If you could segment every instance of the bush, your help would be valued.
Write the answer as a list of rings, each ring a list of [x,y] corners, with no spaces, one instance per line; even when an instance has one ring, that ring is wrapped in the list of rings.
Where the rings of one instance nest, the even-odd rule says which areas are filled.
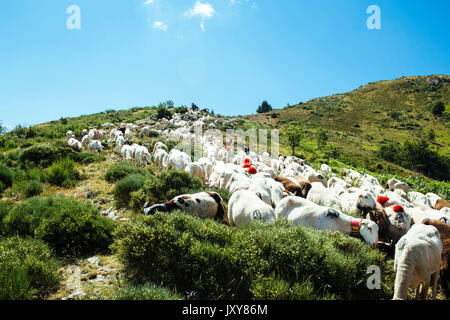
[[[271,111],[272,111],[272,107],[267,101],[263,101],[259,107],[258,105],[257,112],[258,113],[265,113]]]
[[[108,182],[112,183],[120,180],[128,176],[128,175],[137,174],[145,175],[148,173],[145,169],[137,167],[132,166],[126,162],[120,162],[109,168],[105,174],[105,178]]]
[[[59,147],[48,145],[37,145],[26,149],[21,153],[19,161],[22,166],[30,165],[48,167],[53,163],[61,159],[66,158],[70,154],[74,152],[74,150],[68,147]]]
[[[0,194],[5,188],[13,186],[12,185],[13,177],[13,175],[12,171],[8,168],[0,164]]]
[[[4,234],[8,236],[17,235],[25,237],[30,236],[44,241],[50,245],[55,251],[60,256],[68,255],[77,256],[99,252],[107,250],[112,240],[111,234],[116,224],[112,220],[102,217],[99,213],[98,209],[91,204],[87,202],[61,196],[54,197],[34,197],[26,200],[12,208],[6,215],[3,220]]]
[[[153,284],[142,284],[144,285],[132,286],[128,286],[120,289],[113,295],[112,300],[184,300],[184,297],[179,294],[176,294],[169,290],[165,288],[159,287]]]
[[[259,300],[330,300],[335,299],[334,295],[319,296],[315,294],[313,284],[307,280],[301,283],[294,283],[293,285],[286,281],[278,278],[273,274],[269,277],[259,277],[252,283],[252,287],[250,289],[254,299]]]
[[[70,159],[78,163],[85,165],[96,162],[102,161],[106,160],[105,159],[104,155],[100,154],[93,153],[87,152],[74,152],[69,155]],[[102,143],[105,147],[106,149],[105,143]]]
[[[440,155],[437,151],[431,149],[429,144],[426,140],[421,140],[416,142],[406,141],[401,145],[391,143],[380,146],[379,154],[383,159],[400,165],[405,168],[416,171],[435,179],[446,180],[450,180],[450,158],[444,155]]]
[[[172,118],[172,114],[171,111],[162,106],[159,106],[157,110],[156,118],[159,119],[165,118],[169,120]]]
[[[0,237],[5,235],[3,223],[3,218],[7,215],[14,205],[14,202],[10,201],[0,201]]]
[[[209,219],[199,219],[177,212],[169,214],[158,213],[153,216],[139,216],[127,224],[122,225],[115,231],[116,241],[112,247],[124,265],[124,270],[130,281],[139,284],[150,282],[181,292],[196,292],[195,299],[238,299],[265,298],[268,290],[257,288],[265,278],[273,278],[267,286],[284,290],[272,298],[286,297],[293,292],[298,292],[298,298],[334,297],[338,299],[387,299],[392,297],[393,283],[386,280],[393,271],[387,267],[384,255],[361,241],[336,232],[319,231],[300,226],[292,226],[280,221],[273,225],[264,225],[257,223],[238,229],[233,229]],[[366,288],[367,268],[374,264],[382,268],[382,290],[370,290]]]
[[[432,104],[429,109],[435,116],[442,116],[445,111],[445,106],[443,102],[441,101],[439,101]]]
[[[57,271],[60,266],[60,262],[51,256],[51,252],[47,245],[41,241],[33,239],[25,239],[16,236],[0,240],[0,300],[18,300],[41,299],[58,289],[61,278]]]
[[[75,168],[75,162],[67,158],[60,160],[51,166],[48,171],[48,182],[53,185],[65,187],[73,187],[80,178],[79,172]]]
[[[182,106],[182,107],[175,108],[175,113],[184,114],[188,112],[188,111],[187,107]]]
[[[43,191],[43,186],[41,182],[36,180],[30,180],[25,187],[24,194],[26,198],[32,197],[40,195]]]
[[[156,176],[149,176],[147,180],[140,189],[132,193],[129,204],[134,211],[139,212],[147,201],[148,202],[155,204],[168,201],[181,194],[189,194],[201,192],[203,188],[203,185],[201,180],[184,171],[168,170],[170,171],[163,171]]]
[[[114,190],[114,198],[116,202],[116,206],[120,208],[126,208],[129,204],[131,197],[131,193],[138,190],[143,187],[146,179],[143,175],[139,174],[133,174],[127,176],[119,181],[117,183]]]

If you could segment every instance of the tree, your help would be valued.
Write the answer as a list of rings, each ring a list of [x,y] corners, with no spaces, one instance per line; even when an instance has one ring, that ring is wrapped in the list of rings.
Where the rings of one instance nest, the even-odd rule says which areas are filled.
[[[316,133],[317,142],[318,144],[318,148],[319,150],[326,146],[326,143],[328,139],[328,135],[326,131],[324,129],[320,128]]]
[[[158,107],[160,107],[169,108],[174,107],[174,102],[171,100],[167,100],[167,101],[159,103]]]
[[[159,106],[157,110],[157,114],[156,115],[157,119],[160,119],[165,118],[170,120],[172,117],[172,113],[166,108],[162,106]]]
[[[271,111],[272,111],[272,107],[271,106],[268,102],[264,100],[260,106],[258,107],[257,112],[258,113],[265,113]]]
[[[443,102],[442,101],[438,101],[431,105],[431,109],[430,107],[432,113],[437,116],[442,116],[442,115],[445,111],[445,106]]]
[[[8,128],[4,127],[2,122],[0,120],[0,135],[6,133],[7,129]]]
[[[292,147],[292,155],[295,155],[295,147],[300,145],[301,140],[303,139],[304,135],[303,131],[299,128],[294,126],[289,126],[285,131],[285,135],[288,145]]]

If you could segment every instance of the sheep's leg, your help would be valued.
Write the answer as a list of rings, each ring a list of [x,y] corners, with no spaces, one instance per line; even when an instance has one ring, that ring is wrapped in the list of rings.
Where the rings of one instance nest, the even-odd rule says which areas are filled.
[[[423,284],[422,285],[421,300],[426,300],[427,295],[430,285],[430,283],[431,279],[430,278]]]
[[[432,275],[432,300],[435,300],[436,298],[437,290],[437,286],[439,278],[439,271],[438,271]]]
[[[415,289],[415,295],[416,293],[415,299],[418,300],[420,299],[420,285],[421,287],[420,283]]]

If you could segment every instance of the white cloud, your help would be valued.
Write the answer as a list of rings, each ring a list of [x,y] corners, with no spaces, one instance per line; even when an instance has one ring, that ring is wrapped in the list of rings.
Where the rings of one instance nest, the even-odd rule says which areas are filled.
[[[206,31],[205,26],[203,20],[200,25],[201,30],[204,32]]]
[[[161,21],[155,21],[152,26],[152,27],[154,30],[158,30],[167,31],[168,27],[168,26]]]
[[[186,16],[191,17],[195,16],[199,16],[203,18],[210,18],[214,15],[215,11],[211,4],[207,3],[202,3],[199,1],[197,1],[194,6],[194,7],[188,10],[183,14]]]
[[[154,2],[154,0],[148,0],[143,4],[146,5],[152,5]]]

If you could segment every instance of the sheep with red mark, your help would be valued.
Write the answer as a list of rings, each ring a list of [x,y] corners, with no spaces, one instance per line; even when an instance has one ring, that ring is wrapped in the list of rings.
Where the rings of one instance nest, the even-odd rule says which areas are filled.
[[[400,238],[406,234],[410,229],[412,224],[411,217],[405,210],[405,208],[399,205],[384,208],[390,222],[388,228],[388,232],[391,239],[394,244],[398,242]]]
[[[377,244],[378,240],[378,227],[376,223],[365,219],[356,219],[330,207],[319,206],[309,200],[298,197],[288,196],[279,202],[275,209],[275,214],[277,218],[285,218],[294,225],[302,225],[311,227],[320,230],[338,231],[345,234],[350,235],[360,236],[374,248]]]

